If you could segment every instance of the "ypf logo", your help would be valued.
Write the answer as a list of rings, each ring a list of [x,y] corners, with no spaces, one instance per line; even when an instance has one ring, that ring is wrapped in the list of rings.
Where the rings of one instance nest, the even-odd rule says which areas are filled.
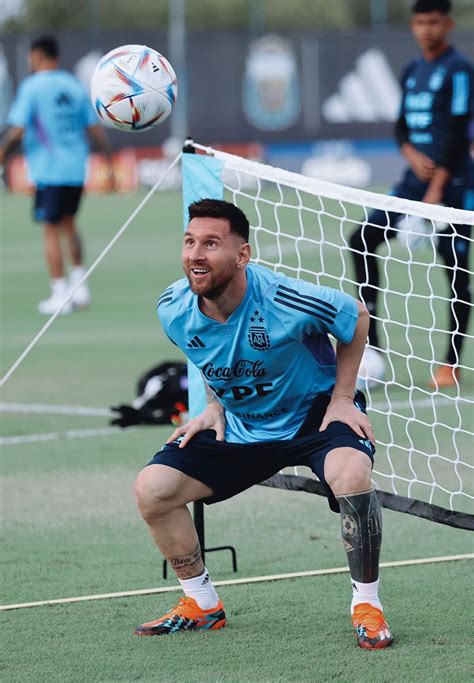
[[[263,324],[264,322],[264,316],[256,309],[250,319],[251,324],[248,331],[248,339],[251,347],[256,350],[263,351],[270,349],[270,341],[268,333]]]

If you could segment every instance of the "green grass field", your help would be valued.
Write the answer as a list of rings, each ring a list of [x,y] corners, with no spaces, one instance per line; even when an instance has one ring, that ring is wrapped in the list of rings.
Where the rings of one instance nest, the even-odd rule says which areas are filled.
[[[137,377],[152,364],[178,356],[155,320],[155,300],[164,287],[182,274],[179,265],[181,211],[179,195],[165,193],[154,196],[90,280],[94,299],[89,310],[58,319],[1,391],[3,552],[2,556],[2,605],[174,585],[175,579],[162,580],[162,563],[134,506],[132,491],[136,474],[160,446],[170,431],[167,427],[96,433],[109,427],[107,416],[60,414],[58,407],[104,408],[133,399]],[[281,681],[472,681],[471,561],[461,561],[382,569],[382,599],[397,642],[390,651],[369,653],[356,650],[349,617],[350,585],[347,573],[226,587],[220,590],[228,616],[228,626],[220,632],[138,640],[130,635],[136,624],[157,616],[174,604],[176,593],[73,603],[0,612],[3,630],[0,681],[106,681],[161,680],[167,683],[193,683],[206,679],[239,683]],[[207,546],[234,544],[238,554],[238,574],[233,574],[228,553],[210,553],[205,561],[215,581],[345,566],[345,557],[339,537],[339,521],[320,497],[257,487],[236,498],[206,510]],[[46,295],[48,283],[41,253],[41,229],[32,223],[27,199],[1,196],[1,310],[2,326],[1,369],[4,374],[46,320],[35,311],[38,300]],[[404,404],[410,369],[420,387],[425,385],[425,365],[413,359],[407,367],[402,323],[390,327],[397,383],[374,397],[373,423],[381,443],[393,442],[391,458],[401,475],[411,471],[403,449],[412,440],[421,451],[430,451],[433,439],[451,459],[453,428],[473,420],[468,411],[460,413],[443,400],[416,408],[416,420],[406,420],[414,407]],[[472,534],[386,510],[382,562],[472,553]],[[138,196],[86,197],[80,218],[90,263],[138,204]],[[341,250],[331,246],[315,255],[315,270],[323,256],[326,271],[341,275]],[[412,302],[397,296],[386,299],[391,320],[402,320]],[[450,463],[442,463],[436,477],[452,486],[457,474]],[[410,287],[400,265],[389,272],[394,288]],[[456,437],[461,458],[467,461],[472,446],[459,428]],[[46,412],[5,412],[13,404],[41,405]],[[420,477],[431,476],[421,454],[412,461]],[[420,329],[410,343],[423,350],[428,342]],[[435,300],[438,328],[443,329],[446,310]],[[472,486],[472,476],[458,464],[465,490]],[[429,322],[430,311],[420,306],[410,314]],[[466,396],[474,395],[472,374],[462,384]],[[386,401],[401,403],[388,423]],[[380,468],[389,467],[385,446],[379,446]],[[434,274],[432,287],[442,293],[445,282]],[[437,490],[435,503],[446,504],[448,496]],[[441,331],[432,340],[437,348],[445,342]],[[425,391],[414,389],[413,399],[425,399]],[[426,500],[427,486],[415,492]],[[468,509],[465,500],[458,496],[459,508]],[[417,285],[423,293],[422,267]]]

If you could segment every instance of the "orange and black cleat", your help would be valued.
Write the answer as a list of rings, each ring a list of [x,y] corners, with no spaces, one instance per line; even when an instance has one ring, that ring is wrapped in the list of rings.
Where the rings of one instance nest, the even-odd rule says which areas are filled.
[[[185,631],[206,630],[215,630],[225,626],[226,620],[222,602],[220,600],[216,607],[210,610],[202,610],[194,599],[190,597],[179,598],[178,605],[169,611],[159,619],[138,626],[134,632],[134,635],[143,636],[155,636],[171,634]]]
[[[355,636],[357,640],[359,647],[363,649],[381,649],[389,647],[393,641],[393,637],[386,622],[382,611],[368,603],[362,603],[355,606],[352,616],[352,620],[355,631]]]
[[[460,377],[459,368],[448,365],[441,365],[437,370],[429,382],[429,387],[433,389],[450,388],[458,386]]]

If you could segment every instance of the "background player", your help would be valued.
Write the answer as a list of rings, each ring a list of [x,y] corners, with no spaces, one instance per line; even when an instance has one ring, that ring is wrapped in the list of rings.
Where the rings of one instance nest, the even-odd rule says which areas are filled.
[[[241,210],[225,201],[207,199],[189,206],[190,221],[184,238],[182,261],[186,277],[167,288],[158,301],[158,313],[166,334],[201,371],[207,387],[208,405],[203,413],[175,431],[168,442],[140,474],[135,488],[138,506],[156,544],[175,571],[185,593],[178,606],[159,619],[136,628],[136,635],[158,635],[193,629],[217,629],[225,624],[225,613],[203,562],[194,524],[186,505],[199,499],[212,503],[224,500],[275,474],[284,466],[306,463],[326,485],[331,509],[341,512],[343,542],[347,553],[353,585],[352,617],[359,645],[368,649],[388,647],[392,640],[378,597],[378,568],[381,539],[381,517],[377,496],[370,486],[374,436],[363,407],[365,402],[362,393],[355,394],[356,376],[368,332],[368,310],[347,294],[286,277],[260,266],[250,265],[249,222]],[[328,336],[329,331],[338,340],[336,356]]]
[[[68,293],[68,284],[65,277],[64,256],[61,240],[65,239],[71,264],[70,285],[75,286],[84,275],[82,246],[75,219],[83,189],[87,158],[89,149],[87,137],[91,138],[108,159],[111,184],[113,180],[110,154],[103,130],[98,124],[87,94],[78,80],[71,74],[59,68],[59,48],[55,37],[44,36],[33,41],[30,50],[30,66],[33,74],[22,82],[7,119],[10,126],[0,148],[0,166],[8,153],[22,140],[25,153],[29,175],[36,188],[34,211],[36,220],[44,222],[44,249],[51,280],[51,294],[49,298],[40,302],[37,309],[43,314],[52,314],[60,305]],[[76,293],[72,302],[63,309],[63,313],[87,306],[91,300],[87,285],[83,284]]]
[[[474,80],[472,66],[463,55],[447,43],[447,36],[454,23],[449,16],[451,5],[449,0],[417,0],[412,8],[412,31],[422,54],[407,66],[402,76],[402,99],[401,112],[396,127],[396,139],[409,166],[400,182],[390,193],[398,197],[434,204],[442,203],[455,208],[464,208],[464,186],[469,158],[468,128]],[[444,365],[440,366],[430,383],[432,387],[452,387],[459,378],[459,365],[465,332],[467,328],[471,301],[468,270],[469,246],[469,226],[457,225],[455,239],[439,237],[436,249],[444,262],[453,301],[449,301],[450,337]],[[388,224],[386,211],[376,210],[369,215],[366,225],[361,226],[352,236],[350,242],[362,299],[372,314],[368,340],[373,347],[381,348],[376,321],[379,274],[375,251],[384,242],[397,236],[393,228],[381,229]],[[390,213],[390,223],[393,227],[400,216]],[[448,227],[442,234],[452,234],[452,228]]]

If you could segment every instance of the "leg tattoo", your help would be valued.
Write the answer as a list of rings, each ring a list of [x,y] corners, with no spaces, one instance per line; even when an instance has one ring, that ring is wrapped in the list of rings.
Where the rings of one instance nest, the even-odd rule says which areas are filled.
[[[179,579],[184,580],[192,578],[201,575],[204,571],[204,565],[202,559],[200,546],[199,543],[191,553],[185,555],[169,558],[169,563]]]
[[[382,523],[381,512],[376,492],[371,491],[343,496],[337,496],[341,512],[342,539],[347,555],[351,576],[355,581],[363,583],[370,583],[378,580],[379,568],[379,559],[382,537]]]

